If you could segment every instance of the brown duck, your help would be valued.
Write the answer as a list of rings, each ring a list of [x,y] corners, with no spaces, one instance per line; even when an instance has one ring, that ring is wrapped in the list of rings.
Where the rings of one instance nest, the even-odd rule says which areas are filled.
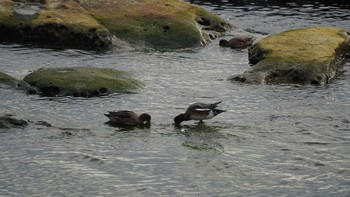
[[[117,124],[117,125],[136,126],[141,125],[150,124],[151,117],[149,114],[145,113],[141,114],[140,116],[136,114],[136,113],[132,111],[122,110],[123,111],[119,111],[113,112],[115,111],[109,111],[109,113],[104,115],[110,119],[110,123]]]
[[[239,48],[245,48],[252,45],[254,40],[255,39],[251,36],[242,36],[238,37],[235,37],[229,40],[227,40],[223,39],[219,41],[219,45],[222,47]]]

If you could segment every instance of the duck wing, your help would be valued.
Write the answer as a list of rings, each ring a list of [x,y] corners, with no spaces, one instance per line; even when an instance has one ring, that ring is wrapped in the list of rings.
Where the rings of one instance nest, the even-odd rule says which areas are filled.
[[[189,106],[186,112],[189,111],[187,112],[195,110],[205,111],[209,111],[213,109],[217,108],[218,104],[219,104],[223,101],[219,101],[219,102],[209,104],[203,103],[195,103]]]
[[[138,119],[138,115],[131,111],[123,110],[121,111],[116,111],[118,112],[113,111],[109,111],[109,113],[104,115],[107,116],[110,120],[110,121],[118,124],[129,125],[136,125],[139,123]]]
[[[113,116],[121,118],[137,117],[139,116],[135,113],[136,112],[126,110],[123,110],[119,111],[109,111],[109,115],[108,113],[109,116]]]

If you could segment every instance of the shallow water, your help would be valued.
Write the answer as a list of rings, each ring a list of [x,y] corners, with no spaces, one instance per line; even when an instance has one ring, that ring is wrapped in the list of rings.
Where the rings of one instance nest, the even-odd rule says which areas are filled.
[[[276,86],[244,85],[227,81],[228,76],[244,72],[248,67],[247,50],[234,50],[218,47],[218,39],[202,48],[168,52],[124,50],[117,50],[104,53],[96,53],[77,50],[53,50],[10,44],[0,44],[0,71],[21,79],[30,72],[44,66],[52,67],[89,65],[121,69],[133,73],[135,77],[146,83],[146,87],[137,94],[116,94],[100,98],[50,98],[24,94],[20,91],[0,89],[0,110],[32,122],[26,129],[0,129],[0,196],[130,196],[350,196],[350,172],[350,71],[348,63],[339,77],[326,87],[284,85]],[[320,25],[340,27],[349,31],[350,23],[349,5],[296,4],[285,5],[233,5],[227,2],[219,7],[214,3],[202,3],[204,7],[227,19],[242,29],[270,34],[298,27]],[[200,101],[212,102],[221,100],[220,108],[229,110],[200,126],[188,121],[179,129],[172,124],[174,116],[184,111],[189,104]],[[149,112],[152,116],[151,128],[119,128],[106,124],[107,118],[103,115],[107,110],[133,109],[137,112]],[[38,120],[49,122],[52,127],[37,124]],[[232,37],[237,31],[228,33],[227,38]]]

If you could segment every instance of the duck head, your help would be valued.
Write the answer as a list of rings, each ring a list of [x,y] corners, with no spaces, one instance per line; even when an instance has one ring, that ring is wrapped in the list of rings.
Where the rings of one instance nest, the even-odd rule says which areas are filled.
[[[143,122],[141,123],[145,123],[146,121],[146,124],[150,124],[151,118],[151,116],[149,114],[145,113],[144,113],[139,116],[139,120]]]
[[[219,46],[224,47],[229,47],[229,41],[224,39],[223,39],[219,41]]]
[[[180,114],[174,118],[175,125],[178,125],[185,120],[185,114],[181,113],[183,114]]]

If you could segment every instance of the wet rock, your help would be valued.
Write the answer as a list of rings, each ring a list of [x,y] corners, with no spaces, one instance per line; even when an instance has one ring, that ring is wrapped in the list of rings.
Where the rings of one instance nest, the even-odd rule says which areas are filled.
[[[4,114],[6,115],[0,115],[0,129],[12,128],[14,127],[19,128],[23,128],[27,126],[28,124],[28,122],[24,120],[20,119],[17,119],[8,114]]]
[[[39,121],[35,122],[35,125],[48,127],[52,127],[52,124],[49,123],[45,121]]]
[[[71,96],[86,97],[101,96],[119,92],[130,92],[142,87],[144,85],[139,81],[131,78],[129,73],[109,68],[98,68],[86,66],[86,67],[53,68],[42,68],[26,76],[23,80],[36,87],[43,96]]]
[[[176,0],[156,1],[158,0],[140,1],[132,1],[126,0],[120,1],[80,0],[82,6],[108,29],[119,38],[128,41],[134,46],[143,46],[159,48],[178,48],[200,46],[219,36],[224,32],[232,28],[232,25],[220,18],[195,5]],[[101,2],[109,2],[108,7]]]
[[[118,44],[118,40],[123,40],[128,42],[134,46],[143,47],[168,48],[178,48],[200,46],[219,36],[224,32],[232,28],[231,24],[199,7],[191,4],[176,0],[157,1],[159,0],[140,1],[120,0],[121,1],[107,0],[63,0],[21,1],[2,0],[0,3],[0,41],[13,42],[25,42],[53,47],[68,48],[99,49],[104,49]]]
[[[23,42],[42,45],[49,47],[70,48],[96,49],[105,48],[112,44],[112,37],[108,30],[104,27],[83,9],[78,2],[71,0],[64,0],[29,1],[18,1],[4,0],[0,2],[0,41],[13,42]]]
[[[300,84],[322,85],[326,84],[335,77],[339,69],[344,65],[346,53],[350,50],[349,48],[350,38],[343,29],[327,27],[312,27],[292,30],[267,37],[254,44],[249,50],[249,60],[252,65],[252,67],[244,73],[230,77],[229,80],[247,83],[260,84],[281,84],[285,83]]]
[[[21,80],[16,79],[13,77],[7,74],[0,72],[0,88],[11,89],[29,90],[31,89],[29,85],[25,82]]]

